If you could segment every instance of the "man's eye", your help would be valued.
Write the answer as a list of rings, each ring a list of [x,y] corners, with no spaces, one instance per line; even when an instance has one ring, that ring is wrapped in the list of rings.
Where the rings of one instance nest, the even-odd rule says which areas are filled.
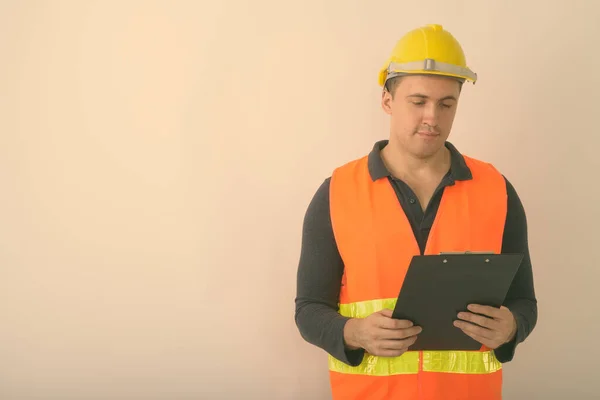
[[[442,107],[446,108],[450,108],[453,106],[450,104],[442,104]]]
[[[423,102],[413,102],[414,105],[418,105],[418,106],[426,104]]]

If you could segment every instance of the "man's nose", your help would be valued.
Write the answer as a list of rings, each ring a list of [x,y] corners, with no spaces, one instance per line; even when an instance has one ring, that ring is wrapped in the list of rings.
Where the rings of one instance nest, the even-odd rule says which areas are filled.
[[[431,103],[428,103],[424,108],[423,113],[422,122],[433,127],[437,126],[438,119],[438,115],[439,111],[435,104]]]

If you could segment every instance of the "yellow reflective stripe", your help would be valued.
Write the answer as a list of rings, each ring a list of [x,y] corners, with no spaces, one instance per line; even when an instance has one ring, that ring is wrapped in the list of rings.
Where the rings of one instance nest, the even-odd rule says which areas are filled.
[[[375,376],[385,376],[405,374],[417,374],[419,370],[419,356],[418,352],[407,352],[399,357],[381,357],[375,356],[365,353],[363,361],[359,366],[353,367],[346,364],[329,355],[329,368],[331,371],[348,374],[357,374]]]
[[[398,298],[389,298],[387,299],[379,299],[343,304],[339,304],[339,313],[344,316],[352,318],[365,318],[375,312],[381,311],[383,309],[394,309]]]
[[[484,374],[497,372],[502,369],[502,365],[497,359],[493,351],[484,352],[476,351],[423,351],[423,361],[422,370],[426,372],[454,373],[465,374]],[[389,358],[374,356],[366,353],[362,363],[356,367],[352,367],[334,358],[329,355],[329,367],[331,371],[349,374],[359,374],[377,376],[383,376],[403,374],[415,374],[419,372],[419,352],[409,351],[398,357]],[[392,297],[385,299],[379,299],[343,304],[339,304],[339,313],[344,316],[352,318],[363,318],[383,309],[394,309],[397,299]]]
[[[429,372],[467,374],[487,374],[499,371],[502,367],[501,363],[497,360],[493,351],[482,352],[476,351],[423,351],[423,362],[422,371]],[[329,355],[329,369],[334,372],[349,374],[357,374],[373,376],[385,376],[405,374],[417,374],[419,370],[419,351],[409,351],[398,357],[378,357],[366,353],[362,363],[354,368],[334,358]]]
[[[463,374],[484,374],[493,373],[501,370],[502,365],[497,359],[493,351],[482,352],[474,351],[423,351],[423,371],[428,372],[456,373]]]

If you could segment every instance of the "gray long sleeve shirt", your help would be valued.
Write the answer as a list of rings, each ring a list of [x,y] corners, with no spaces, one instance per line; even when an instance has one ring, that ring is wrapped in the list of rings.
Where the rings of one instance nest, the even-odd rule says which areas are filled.
[[[297,288],[295,320],[302,337],[308,342],[321,348],[336,358],[352,366],[360,365],[365,350],[349,350],[344,345],[343,330],[348,318],[338,314],[339,294],[344,265],[337,248],[331,224],[329,204],[329,188],[330,178],[327,178],[318,189],[309,205],[304,219],[301,251],[297,274]],[[513,186],[506,179],[508,197],[507,212],[501,253],[523,253],[524,258],[505,300],[505,304],[514,314],[517,324],[517,334],[513,341],[496,349],[495,353],[499,361],[507,362],[513,359],[516,346],[525,340],[534,328],[537,321],[537,301],[535,295],[531,262],[529,252],[526,216],[523,206]],[[445,187],[452,185],[458,180],[473,179],[463,157],[451,143],[445,143],[451,153],[451,168],[437,189],[426,210],[422,210],[416,196],[409,186],[392,176],[385,166],[380,153],[388,141],[378,141],[368,157],[368,169],[373,180],[384,178],[389,179],[408,218],[422,253],[425,247]]]

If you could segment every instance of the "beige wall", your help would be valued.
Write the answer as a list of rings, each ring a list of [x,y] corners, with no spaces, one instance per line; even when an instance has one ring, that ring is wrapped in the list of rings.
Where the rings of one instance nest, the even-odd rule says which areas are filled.
[[[2,1],[0,12],[0,400],[259,399],[329,399],[325,354],[300,340],[293,319],[295,284],[302,218],[312,194],[334,166],[368,152],[374,141],[387,136],[387,121],[379,106],[378,71],[397,39],[407,30],[425,23],[441,23],[461,41],[481,81],[465,88],[451,140],[465,153],[495,163],[515,185],[527,209],[540,315],[537,329],[506,369],[506,399],[593,398],[597,397],[600,267],[596,254],[600,213],[597,208],[598,126],[600,6],[595,0],[554,2],[478,1],[239,1]]]

